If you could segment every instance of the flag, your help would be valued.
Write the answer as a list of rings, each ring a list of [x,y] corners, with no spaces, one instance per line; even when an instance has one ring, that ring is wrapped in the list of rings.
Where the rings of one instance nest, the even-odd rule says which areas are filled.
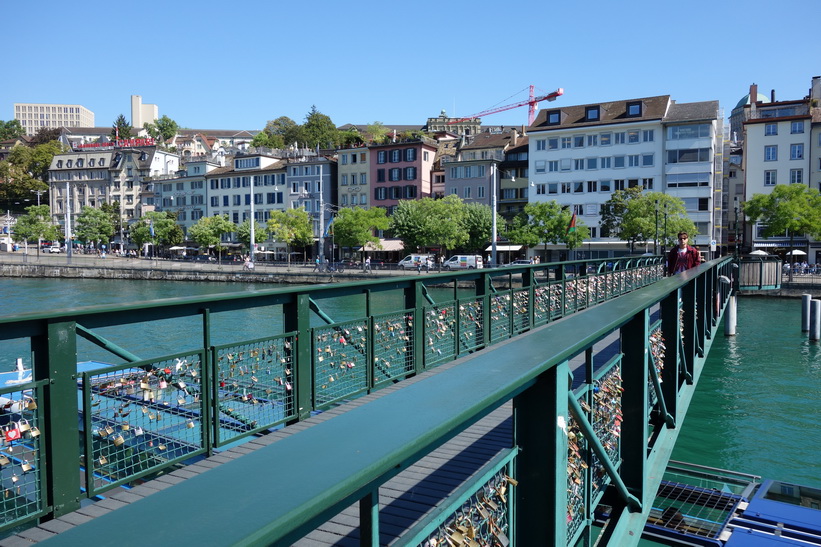
[[[572,232],[575,232],[576,228],[576,213],[574,212],[569,223],[566,234],[568,234]]]
[[[333,223],[335,219],[336,218],[332,216],[328,224],[325,229],[324,237],[332,236],[333,234]]]
[[[149,227],[150,231],[150,234],[152,238],[156,235],[155,234],[153,223],[153,219],[151,220],[150,221]]]

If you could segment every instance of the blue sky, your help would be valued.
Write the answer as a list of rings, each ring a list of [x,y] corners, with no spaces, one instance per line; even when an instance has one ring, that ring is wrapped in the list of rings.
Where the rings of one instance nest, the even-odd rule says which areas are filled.
[[[363,0],[353,3],[265,1],[227,2],[73,2],[42,0],[36,3],[5,1],[1,5],[7,61],[0,79],[0,120],[12,119],[14,102],[78,103],[95,112],[96,126],[110,126],[120,113],[130,120],[130,95],[140,95],[183,127],[203,129],[261,129],[267,121],[285,115],[301,124],[313,105],[339,125],[347,123],[421,124],[444,109],[449,115],[468,116],[487,109],[527,100],[527,86],[534,84],[539,95],[564,87],[565,95],[550,105],[574,105],[668,94],[678,102],[718,100],[726,116],[754,82],[767,96],[773,88],[779,101],[806,96],[812,76],[821,75],[821,47],[815,38],[821,7],[819,0],[783,0],[775,4],[761,0],[619,1],[607,0],[489,2],[481,0],[420,1],[408,3]],[[526,106],[483,118],[486,124],[519,125],[527,122]]]

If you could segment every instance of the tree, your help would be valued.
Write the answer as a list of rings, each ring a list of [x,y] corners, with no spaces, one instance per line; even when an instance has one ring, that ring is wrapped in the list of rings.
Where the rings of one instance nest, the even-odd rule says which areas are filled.
[[[49,178],[49,170],[53,157],[63,152],[63,146],[57,141],[51,141],[32,147],[20,146],[16,146],[10,151],[8,159],[9,162],[19,167],[21,171],[42,182],[48,182]]]
[[[788,233],[790,240],[790,247],[792,252],[794,238],[795,234],[807,234],[817,239],[821,236],[821,195],[817,189],[810,188],[802,184],[790,184],[788,185],[776,185],[770,194],[754,194],[743,206],[743,212],[754,222],[759,221],[764,227],[761,234],[765,237],[782,236]],[[790,268],[790,281],[792,281],[792,268]]]
[[[167,141],[175,136],[179,130],[179,127],[177,123],[166,115],[164,115],[153,123],[145,123],[143,127],[150,136],[163,144]]]
[[[26,213],[18,218],[14,228],[15,237],[27,242],[36,238],[38,240],[37,251],[39,257],[40,247],[39,243],[41,239],[56,240],[59,236],[59,232],[57,228],[51,221],[49,205],[34,205],[26,208]]]
[[[312,106],[311,110],[305,119],[305,122],[302,128],[302,136],[305,140],[306,146],[310,148],[318,147],[325,148],[330,148],[335,146],[339,139],[338,134],[338,130],[329,116],[323,114],[316,109],[316,106]]]
[[[51,128],[41,127],[32,138],[30,144],[34,146],[48,143],[54,141],[59,141],[61,134],[61,128]]]
[[[215,247],[218,252],[218,257],[221,263],[221,254],[224,248],[222,242],[222,235],[236,231],[236,225],[228,219],[227,214],[222,216],[204,217],[200,218],[197,223],[190,227],[188,231],[188,236],[202,247]]]
[[[635,243],[660,240],[665,247],[675,241],[675,234],[681,231],[685,231],[694,236],[697,232],[695,225],[687,216],[686,207],[681,199],[658,192],[643,192],[641,185],[625,190],[617,190],[604,205],[602,213],[601,233],[615,236],[629,244],[632,252]],[[656,210],[658,210],[658,222],[656,222]]]
[[[127,122],[123,114],[120,114],[114,122],[110,136],[111,140],[120,139],[127,139],[131,138],[133,129],[130,123]]]
[[[281,149],[285,147],[285,142],[282,136],[269,133],[265,129],[255,135],[251,142],[251,146],[259,148],[262,147],[274,149]]]
[[[120,202],[116,200],[111,203],[103,203],[100,205],[100,209],[107,214],[111,220],[114,229],[114,233],[120,232],[122,228],[122,215]]]
[[[85,243],[89,243],[93,242],[98,247],[103,244],[108,244],[111,238],[115,232],[114,225],[109,214],[103,210],[88,206],[84,206],[75,221],[74,232],[79,239]]]
[[[301,126],[287,116],[282,116],[274,120],[269,121],[266,125],[263,131],[269,135],[281,137],[283,145],[279,146],[268,146],[271,148],[281,148],[285,146],[304,141],[301,134]],[[278,143],[278,140],[272,140],[271,143]]]
[[[18,119],[15,119],[7,121],[0,120],[0,141],[15,139],[25,135],[25,130]]]
[[[384,230],[388,228],[390,222],[386,215],[385,209],[378,207],[373,207],[369,209],[355,208],[341,208],[331,226],[336,242],[341,246],[354,247],[358,246],[364,248],[369,243],[379,247],[379,239],[375,232],[379,230]]]
[[[290,267],[290,248],[293,246],[305,246],[313,243],[313,232],[311,219],[306,211],[302,207],[297,209],[275,210],[271,212],[268,222],[268,230],[274,241],[285,242],[288,253],[287,256],[288,267]]]
[[[481,252],[492,239],[492,232],[493,212],[491,207],[487,205],[478,203],[470,203],[465,205],[465,217],[463,223],[464,230],[468,235],[468,239],[465,245],[466,249],[471,252]],[[497,229],[505,225],[504,220],[501,216],[497,214]]]
[[[373,142],[380,142],[384,139],[388,132],[388,130],[381,121],[374,121],[373,123],[368,125],[366,130],[370,137]]]
[[[412,252],[422,247],[440,246],[444,255],[447,250],[456,248],[468,242],[468,234],[464,231],[465,207],[461,199],[455,195],[448,195],[443,199],[435,200],[428,197],[418,200],[403,200],[399,202],[395,211],[390,220],[390,229],[394,235],[402,240],[406,250]]]
[[[236,231],[238,240],[243,243],[245,247],[250,249],[250,225],[250,219],[245,219],[239,226],[238,224]],[[267,226],[254,221],[255,243],[260,243],[260,236],[262,236],[263,242],[267,234]]]
[[[508,231],[509,238],[517,243],[533,247],[539,244],[545,244],[545,261],[547,261],[547,244],[564,244],[570,251],[578,247],[585,239],[589,238],[589,231],[582,221],[576,219],[575,227],[570,224],[573,217],[571,209],[563,208],[556,200],[531,203],[526,205],[524,211],[528,217],[515,217],[512,229]]]
[[[182,243],[184,236],[181,228],[176,222],[176,218],[174,213],[167,212],[149,211],[138,221],[131,225],[130,230],[131,239],[140,247],[149,242],[159,245],[174,245]]]

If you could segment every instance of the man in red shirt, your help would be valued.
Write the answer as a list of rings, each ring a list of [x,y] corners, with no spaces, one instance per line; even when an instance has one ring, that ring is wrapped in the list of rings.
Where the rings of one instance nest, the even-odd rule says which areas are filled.
[[[701,263],[701,259],[699,251],[695,247],[688,245],[688,235],[685,231],[678,234],[678,246],[671,249],[668,255],[667,263],[668,275],[679,273],[696,266]]]

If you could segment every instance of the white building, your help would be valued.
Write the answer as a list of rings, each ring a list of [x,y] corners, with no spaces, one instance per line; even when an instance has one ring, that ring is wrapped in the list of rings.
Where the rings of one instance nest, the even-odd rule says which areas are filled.
[[[154,123],[159,117],[158,110],[158,106],[154,104],[143,104],[141,95],[131,95],[131,125],[136,134],[143,134],[143,127],[145,123]]]
[[[717,101],[677,104],[666,95],[662,96],[556,108],[542,111],[533,126],[529,128],[529,174],[531,185],[529,201],[555,201],[572,209],[590,230],[591,237],[578,252],[595,257],[627,253],[625,243],[601,233],[600,225],[602,205],[610,199],[614,191],[640,186],[646,190],[668,193],[684,200],[688,213],[697,226],[696,245],[708,245],[714,237],[714,222],[711,214],[714,188],[721,188],[721,162],[716,162],[716,152],[720,151],[723,132]],[[547,247],[556,252],[555,258],[564,258],[561,245]]]
[[[34,135],[42,128],[77,127],[94,127],[95,123],[94,113],[81,105],[73,104],[14,103],[14,119],[19,120],[27,135]]]

